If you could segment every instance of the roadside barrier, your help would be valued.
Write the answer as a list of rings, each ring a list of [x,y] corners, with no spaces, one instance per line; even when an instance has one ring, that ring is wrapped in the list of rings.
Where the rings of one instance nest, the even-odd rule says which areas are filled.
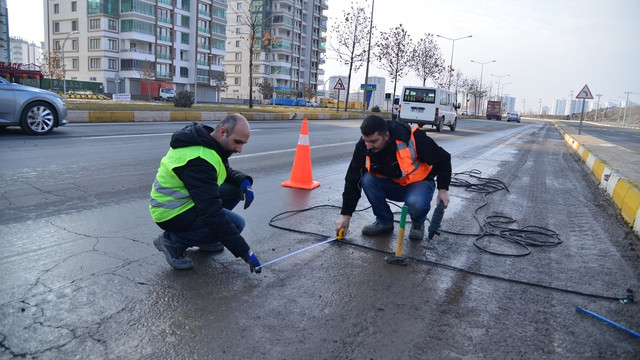
[[[553,123],[562,135],[569,146],[574,149],[591,172],[598,181],[599,185],[612,199],[624,219],[637,234],[640,235],[640,184],[628,178],[626,178],[575,139],[557,124],[557,123]]]

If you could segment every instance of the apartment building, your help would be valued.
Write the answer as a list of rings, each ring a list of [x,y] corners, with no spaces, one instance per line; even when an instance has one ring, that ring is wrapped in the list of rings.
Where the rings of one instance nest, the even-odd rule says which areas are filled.
[[[11,61],[10,56],[10,47],[9,43],[10,41],[9,37],[8,20],[8,15],[7,0],[0,0],[0,62],[7,62],[7,63]]]
[[[12,63],[21,64],[34,64],[39,65],[41,57],[41,47],[33,42],[29,43],[29,42],[23,39],[15,37],[10,37],[10,57]]]
[[[145,92],[142,73],[145,68],[154,69],[155,81],[172,85],[177,91],[186,90],[196,92],[196,102],[219,102],[219,92],[216,88],[216,80],[224,70],[222,63],[225,53],[227,0],[43,0],[45,20],[45,53],[55,51],[63,54],[67,80],[102,82],[106,93],[128,93],[135,95]]]
[[[235,101],[249,99],[250,82],[252,82],[253,99],[264,99],[259,92],[258,84],[267,81],[274,87],[275,97],[294,98],[302,97],[302,90],[309,86],[316,92],[324,83],[323,79],[324,72],[320,67],[324,62],[323,57],[326,52],[326,43],[327,17],[322,13],[328,9],[327,0],[228,0],[228,29],[227,52],[223,64],[226,66],[228,89],[222,96]],[[255,42],[249,41],[251,29],[255,30]],[[249,63],[253,64],[253,78],[250,79]],[[250,46],[253,46],[253,59],[250,61]]]

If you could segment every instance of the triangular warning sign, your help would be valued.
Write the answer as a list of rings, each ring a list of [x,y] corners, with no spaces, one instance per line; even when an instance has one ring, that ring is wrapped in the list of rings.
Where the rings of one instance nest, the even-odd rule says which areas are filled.
[[[338,78],[338,79],[333,89],[336,90],[344,90],[346,89],[341,78]]]
[[[576,99],[593,99],[593,96],[590,90],[586,84],[585,85],[580,91],[576,97]]]

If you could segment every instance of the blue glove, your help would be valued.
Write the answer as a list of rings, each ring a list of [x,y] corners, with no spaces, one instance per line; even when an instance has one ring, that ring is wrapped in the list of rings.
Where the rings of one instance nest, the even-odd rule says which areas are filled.
[[[251,184],[250,180],[245,178],[241,183],[240,188],[243,193],[244,199],[244,209],[247,209],[251,204],[254,199],[254,194],[251,188]]]
[[[261,270],[260,266],[261,266],[260,262],[257,257],[252,251],[248,251],[245,255],[242,256],[242,259],[250,265],[250,270],[252,274],[255,270],[256,275],[257,274],[261,272]]]

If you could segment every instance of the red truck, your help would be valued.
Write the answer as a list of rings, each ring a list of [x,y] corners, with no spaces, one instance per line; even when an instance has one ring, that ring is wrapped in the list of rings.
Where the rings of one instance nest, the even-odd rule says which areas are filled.
[[[501,120],[502,116],[501,101],[497,101],[489,100],[487,102],[486,116],[489,120],[493,118],[497,120]]]
[[[141,94],[146,95],[158,101],[167,101],[172,102],[174,99],[176,93],[174,89],[172,84],[168,83],[161,82],[155,81],[150,82],[152,83],[146,84],[142,81],[140,85]]]

